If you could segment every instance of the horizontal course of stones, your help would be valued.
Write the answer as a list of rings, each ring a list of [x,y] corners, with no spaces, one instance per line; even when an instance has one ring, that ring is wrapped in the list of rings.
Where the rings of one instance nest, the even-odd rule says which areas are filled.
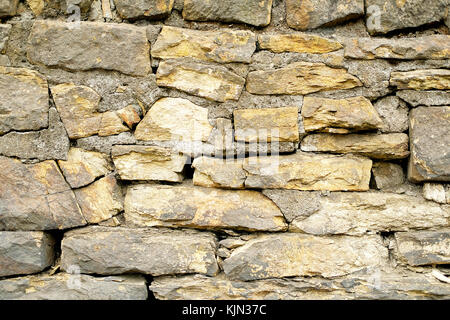
[[[270,299],[450,299],[450,45],[448,1],[347,0],[298,1],[294,0],[187,0],[111,1],[89,0],[77,3],[81,22],[70,16],[69,2],[53,0],[0,0],[0,259],[0,299]]]

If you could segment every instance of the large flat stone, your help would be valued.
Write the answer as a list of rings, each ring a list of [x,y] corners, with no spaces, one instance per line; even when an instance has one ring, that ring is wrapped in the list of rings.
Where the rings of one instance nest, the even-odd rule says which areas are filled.
[[[428,91],[406,90],[400,90],[395,93],[399,98],[403,100],[413,107],[422,106],[443,106],[450,105],[450,91],[436,91],[432,90]]]
[[[175,60],[165,60],[160,63],[157,72],[157,84],[160,86],[173,88],[184,92],[211,100],[220,102],[224,102],[228,100],[238,100],[245,83],[245,79],[230,71],[226,68],[220,65],[206,64],[193,60],[187,59],[177,59]]]
[[[223,0],[219,1],[199,0],[185,0],[182,14],[184,19],[196,21],[215,21],[240,23],[244,23],[256,26],[266,26],[270,23],[271,19],[272,0]]]
[[[381,159],[385,160],[396,159],[402,159],[408,157],[409,153],[408,148],[408,142],[409,138],[407,134],[401,133],[379,134],[350,134],[346,135],[321,133],[322,134],[312,134],[305,137],[301,143],[301,150],[304,151],[342,153],[344,154],[349,153],[364,155],[374,159]]]
[[[448,225],[450,214],[448,208],[442,207],[437,204],[415,196],[377,192],[354,193],[332,193],[325,197],[317,198],[313,214],[304,219],[295,219],[290,226],[290,231],[298,231],[318,235],[344,234],[357,235],[362,235],[368,232],[397,231],[404,231],[427,228],[431,229],[441,228]]]
[[[48,126],[49,99],[47,81],[42,75],[35,71],[23,68],[13,68],[0,66],[0,94],[2,98],[0,102],[0,135],[12,130],[20,131],[31,130],[37,130]]]
[[[216,237],[210,233],[188,230],[152,229],[134,229],[119,227],[100,227],[94,226],[66,232],[62,241],[61,269],[65,271],[69,270],[70,266],[77,265],[81,273],[96,274],[106,274],[110,275],[134,272],[155,275],[194,273],[206,274],[211,276],[219,272],[215,256],[216,246]]]
[[[250,63],[252,55],[256,48],[256,36],[252,31],[241,30],[221,29],[217,31],[204,31],[164,26],[159,34],[156,42],[152,47],[151,54],[153,58],[170,59],[185,57],[189,57],[207,61],[222,63],[238,62],[245,63]]]
[[[376,268],[385,264],[388,256],[388,249],[382,245],[381,238],[377,236],[357,237],[344,236],[334,237],[320,237],[301,234],[283,233],[285,234],[263,235],[249,241],[244,245],[234,250],[229,258],[225,259],[223,265],[225,274],[232,280],[241,280],[245,281],[272,278],[319,275],[326,278],[341,276],[370,268]]]
[[[321,63],[297,62],[285,67],[273,70],[269,70],[253,71],[248,74],[246,88],[248,92],[255,94],[298,94],[302,95],[314,92],[354,88],[362,85],[359,79],[348,73],[345,69],[335,68],[331,68]]]
[[[0,164],[3,169],[2,178],[2,182],[0,185],[0,230],[38,230],[61,229],[71,228],[84,225],[86,222],[82,214],[72,191],[59,170],[55,162],[50,160],[34,164],[23,164],[18,160],[4,157],[0,157]]]
[[[149,53],[150,45],[146,36],[146,29],[128,24],[112,24],[100,22],[83,22],[69,23],[57,21],[43,20],[37,20],[34,24],[29,39],[28,57],[31,62],[52,67],[58,67],[73,70],[90,70],[97,69],[112,70],[135,76],[144,76],[151,73]]]
[[[290,52],[305,53],[320,54],[332,52],[340,49],[343,47],[339,42],[319,36],[303,33],[293,33],[291,34],[266,34],[258,35],[258,43],[260,48],[263,49],[269,50],[275,53]]]
[[[450,137],[449,133],[450,123],[450,107],[422,107],[416,108],[410,111],[410,137],[411,153],[408,171],[408,179],[413,182],[432,181],[450,181]]]
[[[444,69],[428,69],[424,70],[418,70],[402,72],[391,72],[390,85],[398,88],[399,89],[430,90],[431,89],[446,90],[450,90],[450,70]]]
[[[136,19],[140,18],[155,19],[161,19],[169,16],[173,8],[174,0],[114,0],[114,4],[119,15],[124,19]]]
[[[0,231],[0,276],[6,276],[26,274],[31,274],[41,271],[52,264],[55,256],[54,247],[55,240],[49,234],[38,231]]]
[[[80,274],[58,273],[52,276],[46,275],[37,275],[0,280],[0,299],[3,300],[146,300],[148,296],[145,279],[141,276],[132,275],[122,276],[97,277]]]
[[[132,225],[141,227],[156,226],[181,227],[191,227],[205,229],[234,229],[252,231],[281,231],[287,228],[284,218],[279,209],[267,198],[257,191],[235,191],[187,186],[137,185],[128,188],[125,203],[125,220]]]

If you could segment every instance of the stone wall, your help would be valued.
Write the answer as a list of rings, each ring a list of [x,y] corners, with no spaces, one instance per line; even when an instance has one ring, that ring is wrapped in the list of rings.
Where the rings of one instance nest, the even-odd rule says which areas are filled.
[[[445,0],[174,0],[0,0],[0,299],[272,299],[450,299],[450,76],[449,2]]]

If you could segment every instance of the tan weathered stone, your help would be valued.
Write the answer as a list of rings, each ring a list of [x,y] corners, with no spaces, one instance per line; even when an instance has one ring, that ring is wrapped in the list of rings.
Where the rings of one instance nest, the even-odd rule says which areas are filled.
[[[418,70],[402,72],[391,72],[390,85],[402,89],[429,90],[429,89],[448,90],[450,89],[450,70],[444,69],[428,69],[424,70]]]
[[[84,217],[90,223],[98,223],[110,218],[123,210],[123,197],[122,192],[113,174],[111,174],[99,180],[84,188],[74,190],[77,199]]]
[[[387,262],[388,250],[383,245],[379,236],[354,237],[348,236],[320,237],[302,234],[283,233],[285,234],[263,235],[249,241],[244,245],[234,250],[229,258],[224,260],[223,266],[226,276],[233,280],[252,280],[298,276],[309,276],[318,275],[326,278],[341,276],[370,268],[376,268],[382,266]]]
[[[162,98],[156,102],[147,113],[144,118],[137,127],[135,133],[135,137],[139,140],[150,141],[148,140],[167,141],[179,140],[182,141],[207,141],[210,134],[213,129],[208,120],[208,109],[196,105],[186,99],[178,98]]]
[[[448,226],[450,215],[449,210],[434,203],[415,196],[379,192],[345,193],[341,192],[318,198],[315,212],[305,219],[295,219],[290,226],[290,231],[296,231],[319,235],[343,234],[362,235],[368,232],[395,231],[404,231],[427,228],[439,228]]]
[[[438,203],[445,204],[447,203],[450,204],[450,197],[448,198],[447,199],[446,193],[446,189],[450,189],[449,187],[446,188],[444,184],[436,183],[424,183],[423,186],[423,196],[425,199],[433,201]]]
[[[123,123],[124,123],[131,129],[132,129],[134,125],[138,124],[141,120],[142,110],[139,106],[135,105],[130,105],[122,109],[116,111],[117,115],[119,116]]]
[[[182,172],[187,161],[187,156],[173,152],[169,149],[155,146],[143,146],[117,145],[112,147],[112,155],[115,166],[122,180],[154,180],[178,182],[183,180]]]
[[[246,87],[249,92],[255,94],[298,94],[302,95],[315,92],[342,89],[348,89],[360,86],[362,85],[359,79],[348,73],[345,69],[329,67],[322,63],[296,62],[285,67],[274,70],[258,71],[253,71],[248,74]]]
[[[403,184],[405,180],[405,175],[401,166],[397,164],[388,162],[374,162],[372,168],[372,173],[373,177],[374,187],[381,190],[391,188]]]
[[[306,132],[315,131],[347,133],[353,131],[379,129],[382,125],[382,121],[378,113],[371,103],[367,98],[361,96],[344,99],[333,99],[313,97],[305,97],[303,103],[301,113],[303,120],[303,125]]]
[[[333,155],[312,154],[298,151],[294,154],[288,155],[260,157],[250,157],[245,159],[243,167],[247,175],[245,182],[246,188],[291,189],[303,190],[356,191],[365,191],[369,189],[370,173],[372,165],[372,161],[366,158],[352,155],[339,156]]]
[[[101,136],[105,136],[116,135],[122,132],[125,132],[130,130],[128,127],[123,124],[123,121],[116,112],[109,111],[107,112],[101,113],[101,117],[100,126],[98,131],[98,135]]]
[[[175,230],[160,228],[133,229],[120,227],[101,227],[94,226],[70,231],[65,233],[62,242],[61,269],[65,271],[70,270],[70,266],[77,265],[81,273],[96,274],[108,274],[139,273],[150,274],[154,276],[160,275],[194,273],[206,274],[212,276],[218,272],[218,268],[215,253],[217,245],[217,240],[214,234],[210,233],[191,230]]]
[[[160,19],[169,16],[173,8],[174,0],[114,0],[118,14],[124,19],[136,19],[140,18],[155,19]]]
[[[190,227],[204,229],[232,229],[253,231],[258,230],[263,231],[281,231],[287,228],[283,215],[275,204],[259,192],[242,190],[235,191],[187,186],[137,185],[128,188],[125,200],[125,217],[127,224],[141,227],[156,226],[179,227]]]
[[[175,60],[165,60],[160,63],[157,72],[157,82],[158,86],[174,88],[197,96],[220,102],[224,102],[228,100],[238,100],[245,83],[245,79],[230,71],[226,68],[220,65],[206,64],[193,60],[187,59],[177,59]]]
[[[151,54],[153,58],[167,59],[189,57],[207,61],[223,63],[235,62],[250,63],[252,55],[256,48],[256,38],[253,32],[244,30],[235,30],[221,29],[217,31],[203,31],[164,26],[159,34],[156,42],[152,47]]]
[[[360,59],[377,59],[381,58],[390,59],[412,60],[417,59],[450,59],[450,48],[449,44],[450,40],[450,35],[434,35],[415,38],[401,38],[397,39],[379,38],[356,38],[348,39],[344,42],[345,46],[344,55],[349,58]]]
[[[381,159],[385,160],[394,159],[402,159],[408,157],[409,153],[408,148],[408,144],[409,138],[407,134],[402,133],[380,134],[350,134],[346,135],[321,133],[322,134],[312,134],[305,137],[301,143],[301,151],[325,152],[338,153],[351,153],[363,155],[375,159]]]
[[[320,54],[331,52],[341,49],[343,47],[339,42],[315,35],[312,35],[304,33],[293,33],[291,34],[264,34],[258,36],[258,42],[261,49],[266,49],[276,53],[287,52],[307,53]]]
[[[194,159],[191,167],[195,168],[193,179],[193,184],[195,185],[207,187],[220,187],[236,189],[243,189],[246,177],[246,173],[243,169],[243,159],[229,159],[225,160],[217,158],[203,157],[199,157]]]
[[[99,152],[87,151],[80,148],[71,148],[68,153],[67,160],[59,160],[58,164],[62,171],[65,178],[72,188],[78,188],[86,185],[92,182],[99,177],[107,174],[114,169],[108,156]]]
[[[236,109],[233,113],[235,136],[235,141],[254,142],[270,142],[275,141],[286,142],[290,141],[295,142],[299,141],[298,114],[298,107],[282,107],[280,108],[246,109]]]

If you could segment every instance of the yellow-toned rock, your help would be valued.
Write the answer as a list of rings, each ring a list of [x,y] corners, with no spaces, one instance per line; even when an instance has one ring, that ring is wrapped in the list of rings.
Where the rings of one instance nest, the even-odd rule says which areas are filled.
[[[355,88],[362,85],[360,80],[354,76],[348,73],[345,69],[339,68],[331,68],[322,63],[296,62],[285,67],[274,70],[256,71],[248,73],[246,89],[251,93],[258,94],[299,94],[301,95],[320,91],[324,91]]]
[[[155,146],[143,146],[117,145],[112,147],[112,155],[115,166],[122,180],[154,180],[178,182],[183,180],[182,172],[187,161],[187,157],[183,155],[173,152],[169,149]]]
[[[148,140],[167,141],[179,140],[182,141],[207,141],[208,138],[213,128],[209,123],[208,118],[208,109],[196,105],[186,99],[178,98],[162,98],[155,103],[147,113],[144,118],[137,127],[135,133],[135,137],[139,140],[150,141]]]
[[[236,109],[233,113],[234,119],[235,141],[254,142],[270,142],[274,141],[287,142],[297,142],[299,139],[298,116],[298,107],[283,107],[279,108],[247,109]]]
[[[351,153],[363,155],[376,159],[400,159],[408,157],[409,153],[408,148],[409,139],[407,134],[402,133],[380,134],[350,134],[346,135],[328,134],[325,133],[321,134],[314,134],[306,136],[302,141],[301,146],[301,150],[306,151],[340,153]]]
[[[192,167],[195,168],[193,179],[194,185],[209,187],[217,187],[237,189],[243,189],[245,185],[246,174],[243,168],[244,159],[224,159],[205,157],[199,157],[194,159]]]
[[[155,58],[166,59],[186,57],[196,58],[202,60],[221,63],[238,62],[249,63],[252,55],[256,48],[256,38],[253,32],[244,30],[235,30],[221,29],[218,31],[203,31],[164,26],[158,36],[156,43],[152,46],[151,55]]]
[[[448,90],[450,89],[450,70],[444,69],[428,69],[424,70],[419,70],[403,72],[391,72],[390,85],[402,89],[429,90],[429,89]]]
[[[276,53],[287,52],[308,53],[319,54],[326,53],[338,50],[343,47],[339,42],[315,35],[312,35],[304,33],[294,33],[292,34],[264,34],[258,36],[258,42],[261,49],[266,49]]]

